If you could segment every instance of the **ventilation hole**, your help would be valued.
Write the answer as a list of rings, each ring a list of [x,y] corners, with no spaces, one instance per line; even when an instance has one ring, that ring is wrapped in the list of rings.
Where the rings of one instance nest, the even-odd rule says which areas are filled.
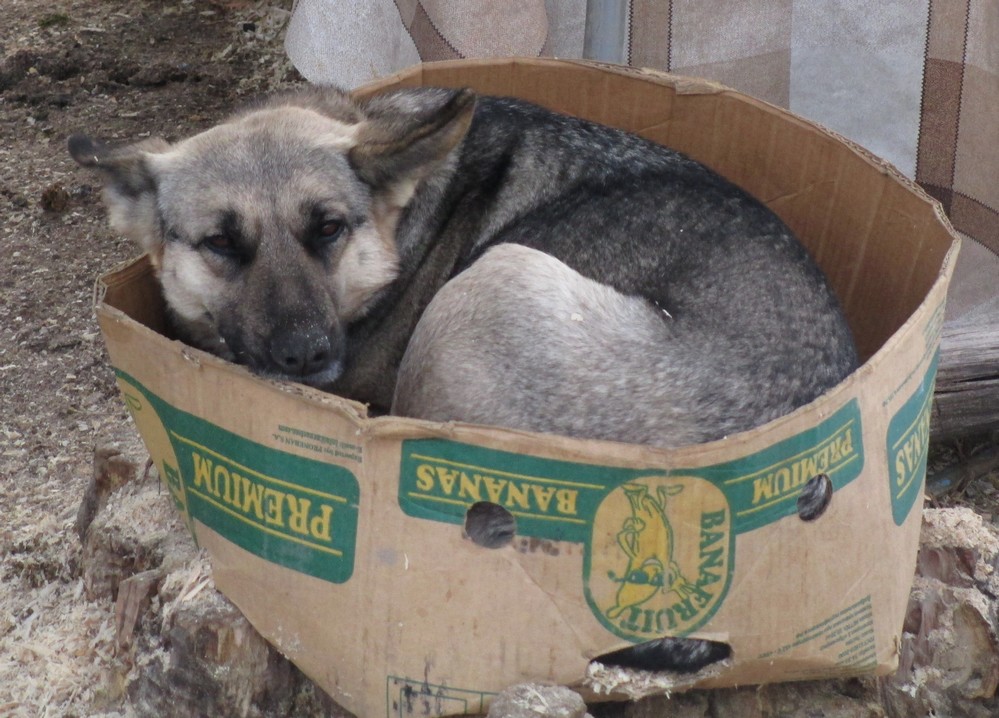
[[[476,544],[486,548],[500,548],[511,543],[515,535],[516,529],[516,519],[507,509],[494,503],[488,502],[477,502],[470,506],[466,514],[465,523],[465,531],[469,538]]]
[[[813,521],[821,516],[828,509],[833,493],[833,488],[830,478],[825,474],[818,474],[809,480],[802,489],[797,500],[797,509],[800,519],[804,521]]]
[[[726,643],[702,639],[665,637],[605,654],[592,660],[607,665],[656,672],[694,673],[712,664],[728,659],[732,654],[731,646]]]

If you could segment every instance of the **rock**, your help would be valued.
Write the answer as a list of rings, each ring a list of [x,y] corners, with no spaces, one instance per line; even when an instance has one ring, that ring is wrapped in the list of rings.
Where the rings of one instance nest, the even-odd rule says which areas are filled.
[[[971,509],[925,510],[915,585],[912,591],[900,649],[900,667],[895,675],[884,679],[880,696],[890,716],[932,715],[993,716],[999,714],[999,701],[995,696],[999,681],[999,640],[995,603],[999,590],[999,534]]]
[[[535,684],[519,684],[503,691],[492,700],[486,718],[583,718],[588,715],[586,705],[579,695],[566,687]]]
[[[39,202],[42,209],[47,212],[58,213],[64,212],[68,208],[70,198],[69,194],[65,188],[61,183],[53,183],[44,190],[40,198]]]

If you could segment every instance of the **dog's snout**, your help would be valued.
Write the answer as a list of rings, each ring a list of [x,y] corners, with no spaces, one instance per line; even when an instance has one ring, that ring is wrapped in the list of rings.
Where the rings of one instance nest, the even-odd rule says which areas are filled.
[[[322,331],[293,329],[277,333],[271,339],[269,351],[274,365],[283,373],[290,376],[305,376],[326,370],[334,358],[333,347],[329,336]]]

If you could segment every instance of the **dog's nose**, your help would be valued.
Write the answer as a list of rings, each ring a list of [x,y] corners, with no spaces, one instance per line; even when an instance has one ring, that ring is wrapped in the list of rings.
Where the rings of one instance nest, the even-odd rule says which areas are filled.
[[[305,376],[322,371],[328,367],[333,355],[330,338],[327,334],[316,330],[292,329],[277,333],[272,337],[269,350],[272,361],[281,372],[291,376]]]

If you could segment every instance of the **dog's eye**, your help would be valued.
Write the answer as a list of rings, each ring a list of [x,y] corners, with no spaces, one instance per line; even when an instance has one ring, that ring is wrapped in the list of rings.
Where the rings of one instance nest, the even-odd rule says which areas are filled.
[[[201,245],[213,252],[220,255],[228,257],[233,257],[239,255],[239,249],[230,237],[224,234],[214,234],[206,237],[201,241]]]
[[[336,240],[343,232],[345,224],[342,220],[325,220],[318,228],[316,239],[321,242],[330,243]]]

